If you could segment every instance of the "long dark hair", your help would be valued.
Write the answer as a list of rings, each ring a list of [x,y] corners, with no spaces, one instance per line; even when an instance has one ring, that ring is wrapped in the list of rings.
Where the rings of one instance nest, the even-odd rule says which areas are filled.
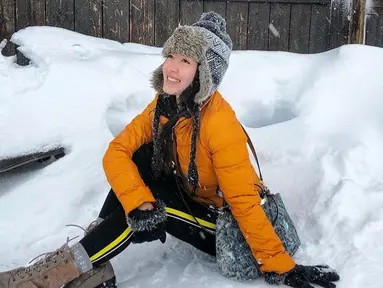
[[[159,96],[156,108],[153,125],[154,127],[153,131],[154,149],[152,163],[152,168],[156,178],[173,173],[176,160],[173,151],[173,129],[178,120],[183,117],[188,118],[193,118],[193,123],[196,124],[194,120],[198,120],[195,116],[199,110],[199,106],[194,102],[194,98],[200,89],[198,68],[193,81],[182,93],[179,98],[179,102],[177,105],[176,96],[174,95],[170,95],[162,94]],[[162,114],[169,119],[159,130],[159,119]],[[195,150],[194,152],[194,159],[195,157]]]

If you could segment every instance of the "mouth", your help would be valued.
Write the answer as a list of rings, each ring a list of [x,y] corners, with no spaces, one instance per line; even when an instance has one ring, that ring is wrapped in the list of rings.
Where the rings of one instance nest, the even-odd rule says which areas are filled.
[[[171,77],[167,76],[167,81],[173,83],[179,83],[182,82],[178,79]]]

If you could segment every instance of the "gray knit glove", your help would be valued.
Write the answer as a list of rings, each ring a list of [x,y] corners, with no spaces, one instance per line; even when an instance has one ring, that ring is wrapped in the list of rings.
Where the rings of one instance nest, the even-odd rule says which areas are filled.
[[[166,240],[165,223],[167,216],[165,209],[165,204],[161,200],[157,200],[153,203],[154,209],[150,210],[143,210],[135,209],[128,214],[127,218],[127,222],[130,226],[134,234],[132,240],[133,243],[138,243],[149,242],[159,240],[164,244]]]

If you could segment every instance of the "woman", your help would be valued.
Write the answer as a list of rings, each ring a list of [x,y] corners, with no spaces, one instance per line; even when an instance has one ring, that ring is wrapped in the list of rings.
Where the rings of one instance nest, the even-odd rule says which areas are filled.
[[[84,238],[70,248],[68,244],[29,267],[0,273],[0,288],[10,288],[22,286],[26,288],[47,287],[57,288],[61,286],[89,288],[106,286],[115,287],[115,277],[109,260],[123,250],[131,243],[140,243],[158,240],[165,242],[166,232],[211,255],[216,255],[215,225],[219,208],[228,204],[267,282],[273,284],[283,283],[293,287],[310,287],[309,282],[327,287],[336,287],[332,282],[340,279],[336,272],[323,266],[298,266],[287,252],[261,207],[260,191],[262,184],[251,164],[247,148],[247,138],[234,112],[217,90],[227,69],[232,46],[231,40],[227,33],[225,20],[218,14],[211,12],[202,15],[198,22],[190,26],[178,27],[163,47],[164,63],[153,72],[152,84],[158,93],[155,98],[142,113],[136,116],[110,144],[102,162],[106,177],[112,188],[109,193],[95,225],[88,229]],[[227,270],[235,270],[235,265],[231,265]],[[231,271],[237,275],[242,271]]]

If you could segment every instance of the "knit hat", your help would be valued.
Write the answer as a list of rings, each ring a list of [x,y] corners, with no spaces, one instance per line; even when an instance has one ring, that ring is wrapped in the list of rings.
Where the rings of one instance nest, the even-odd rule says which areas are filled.
[[[201,15],[199,21],[189,26],[181,26],[176,29],[169,39],[165,42],[162,53],[165,58],[171,53],[178,53],[188,57],[192,58],[199,63],[199,73],[200,91],[195,95],[194,102],[201,105],[217,88],[220,84],[227,69],[229,64],[229,59],[232,48],[232,42],[230,37],[226,31],[226,21],[222,16],[214,12],[208,12]],[[160,93],[163,93],[163,75],[162,65],[154,71],[151,81],[153,88]]]
[[[193,124],[193,130],[190,157],[190,161],[188,169],[188,184],[196,188],[199,180],[197,168],[195,163],[196,153],[196,141],[199,130],[200,110],[201,105],[207,101],[220,84],[227,69],[232,48],[232,42],[230,37],[226,31],[226,22],[224,18],[215,12],[208,12],[201,15],[199,21],[189,26],[179,26],[165,43],[162,53],[165,58],[172,53],[180,54],[191,58],[198,62],[198,69],[193,82],[183,93],[188,95],[189,100],[185,107],[186,111],[181,111],[182,115],[176,113],[174,109],[177,105],[171,102],[175,99],[169,99],[168,95],[163,91],[164,75],[163,77],[162,65],[154,70],[151,81],[153,88],[161,95],[158,99],[153,122],[153,132],[154,152],[153,156],[152,167],[154,174],[158,176],[164,160],[162,152],[170,148],[165,148],[170,141],[163,140],[159,135],[159,123],[160,115],[170,118],[173,126],[178,117],[188,117],[192,118]],[[164,113],[164,110],[173,110],[173,113]],[[163,131],[169,129],[169,127],[164,127]],[[185,95],[181,95],[181,100],[184,96]]]

